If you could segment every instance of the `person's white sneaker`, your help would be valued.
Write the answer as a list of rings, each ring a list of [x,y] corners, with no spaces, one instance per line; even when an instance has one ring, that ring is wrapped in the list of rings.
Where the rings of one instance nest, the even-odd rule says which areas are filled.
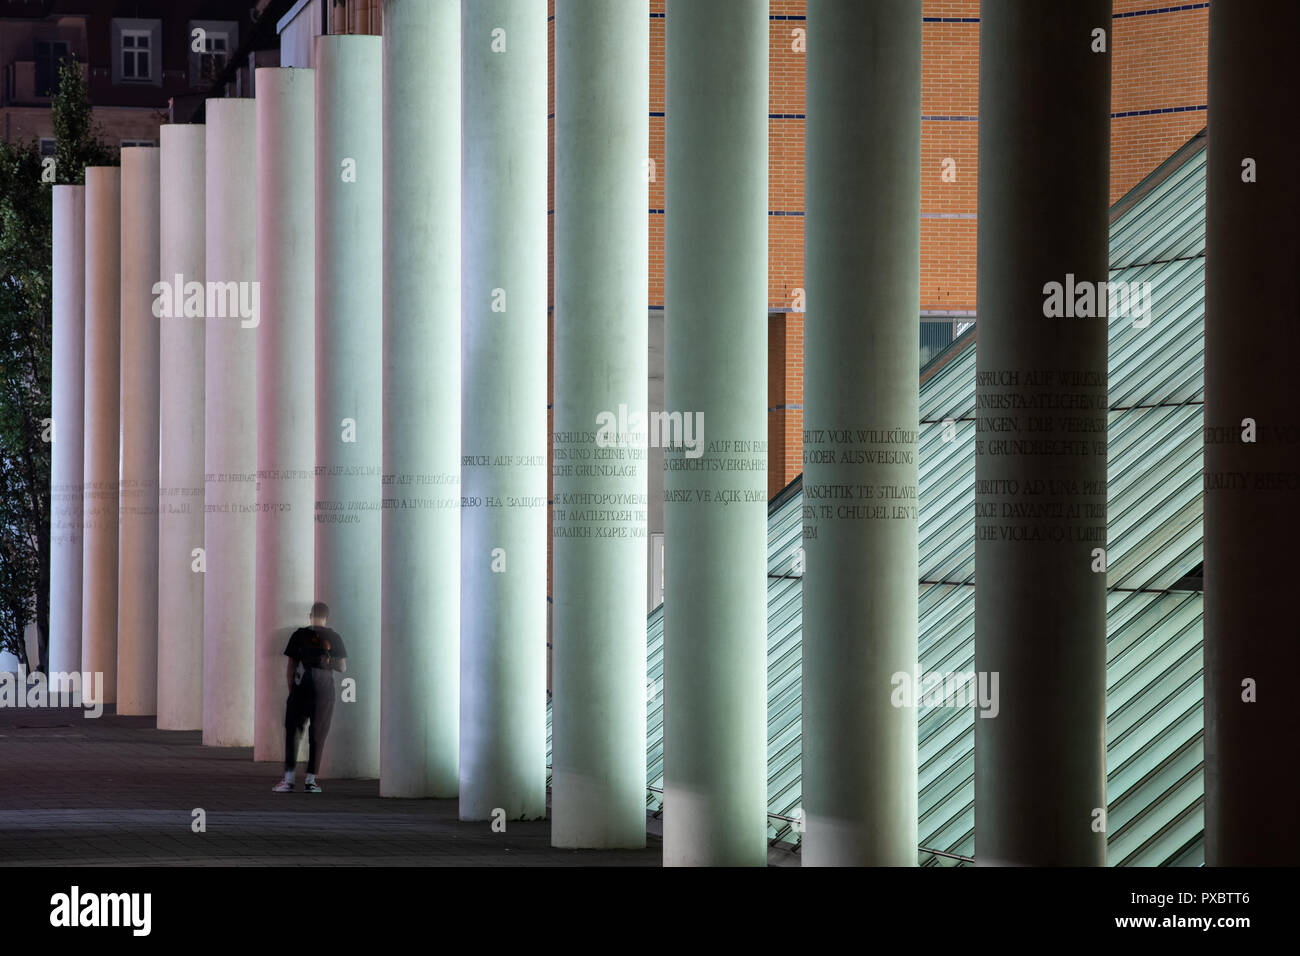
[[[293,784],[286,780],[282,779],[271,789],[275,792],[281,793],[293,791]]]

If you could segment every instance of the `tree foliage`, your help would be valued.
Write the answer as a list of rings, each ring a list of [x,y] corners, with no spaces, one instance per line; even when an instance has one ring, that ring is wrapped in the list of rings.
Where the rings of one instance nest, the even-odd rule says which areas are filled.
[[[52,99],[52,109],[55,140],[56,182],[64,184],[84,184],[84,170],[86,166],[107,165],[119,165],[119,151],[102,142],[102,130],[95,124],[81,65],[71,58],[60,62],[58,88]]]
[[[100,142],[79,64],[70,60],[60,64],[58,90],[52,100],[56,145],[54,174],[52,178],[35,142],[0,144],[0,647],[27,663],[24,633],[29,622],[37,623],[42,669],[47,658],[50,545],[50,447],[46,425],[51,413],[51,331],[52,201],[51,182],[82,184],[85,165],[117,165],[117,151]],[[82,440],[74,434],[61,440]]]

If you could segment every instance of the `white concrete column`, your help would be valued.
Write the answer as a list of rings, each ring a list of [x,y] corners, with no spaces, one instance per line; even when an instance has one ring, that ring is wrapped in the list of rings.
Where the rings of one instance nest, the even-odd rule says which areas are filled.
[[[1291,681],[1300,668],[1300,639],[1290,587],[1278,580],[1279,569],[1290,568],[1300,529],[1300,461],[1294,357],[1300,344],[1300,200],[1292,169],[1297,136],[1289,117],[1300,89],[1295,60],[1295,38],[1300,32],[1300,5],[1286,0],[1258,0],[1252,3],[1214,3],[1209,13],[1206,262],[1204,457],[1204,853],[1207,867],[1294,866],[1300,855],[1300,815],[1295,812],[1300,770],[1296,757],[1300,723]]]
[[[460,537],[460,220],[460,0],[388,0],[384,7],[384,175],[383,478],[382,727],[380,793],[385,796],[450,797],[458,793],[459,742],[460,570]]]
[[[822,0],[809,8],[807,78],[805,276],[808,310],[804,396],[804,534],[802,704],[803,865],[917,865],[917,713],[912,697],[896,698],[899,674],[910,692],[917,669],[917,538],[922,0]]]
[[[316,508],[315,563],[316,597],[331,607],[330,624],[340,634],[348,651],[348,671],[342,680],[320,772],[327,777],[378,778],[380,770],[380,595],[382,420],[382,209],[382,137],[381,38],[376,36],[328,35],[316,39]]]
[[[258,438],[255,723],[254,760],[281,760],[284,746],[285,662],[283,652],[292,631],[305,624],[314,598],[315,343],[314,71],[302,69],[263,68],[256,72],[257,175],[256,179],[257,267],[262,318],[257,330]]]
[[[1045,4],[1032,0],[1001,0],[981,5],[980,44],[976,395],[974,664],[977,679],[997,680],[997,716],[982,711],[974,720],[974,857],[981,866],[1103,866],[1106,862],[1106,757],[1107,599],[1104,554],[1107,529],[1108,321],[1097,283],[1107,282],[1111,44],[1111,0]],[[1080,290],[1075,301],[1062,305],[1064,289]]]
[[[205,204],[205,280],[208,292],[205,304],[205,542],[203,743],[215,746],[250,746],[253,741],[255,519],[257,450],[256,367],[257,308],[255,207],[249,196],[250,177],[255,167],[255,105],[252,99],[209,99],[207,105]]]
[[[81,661],[84,458],[85,322],[85,187],[81,185],[57,185],[53,186],[52,331],[52,368],[51,535],[48,673],[80,671]]]
[[[194,730],[203,728],[203,596],[205,579],[196,551],[204,545],[204,459],[205,297],[201,294],[205,265],[205,126],[174,124],[160,127],[160,280],[170,287],[169,312],[160,319],[160,463],[158,603],[158,728],[166,730]]]
[[[766,861],[767,318],[768,4],[763,0],[669,0],[667,7],[667,159],[665,245],[666,410],[693,425],[694,448],[683,448],[681,437],[665,450],[665,794],[664,859],[665,865],[764,865]]]
[[[463,146],[462,299],[463,328],[461,674],[460,818],[487,820],[498,807],[508,819],[539,819],[545,815],[545,748],[547,476],[547,172],[547,10],[544,0],[467,0],[462,5]]]
[[[645,612],[647,480],[645,418],[648,394],[648,232],[646,227],[649,87],[649,7],[646,0],[613,4],[583,0],[560,0],[556,7],[555,300],[552,643],[552,844],[561,847],[642,847],[646,836],[646,681]]]
[[[155,284],[159,282],[159,148],[131,147],[121,150],[121,236],[120,473],[118,563],[118,714],[151,715],[157,711],[159,437],[159,317],[154,314]]]
[[[83,580],[81,668],[91,674],[92,690],[95,674],[103,674],[103,703],[115,703],[117,686],[117,629],[120,322],[120,170],[116,167],[87,167],[85,175],[85,327]]]

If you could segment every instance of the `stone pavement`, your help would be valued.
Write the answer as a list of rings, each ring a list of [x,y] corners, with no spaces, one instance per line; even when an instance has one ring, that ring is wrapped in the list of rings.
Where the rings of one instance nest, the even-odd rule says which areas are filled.
[[[80,709],[0,708],[0,865],[253,865],[319,865],[660,866],[662,841],[651,834],[646,850],[574,851],[550,847],[550,821],[508,822],[506,833],[493,833],[489,823],[459,822],[456,800],[380,798],[377,780],[321,780],[323,794],[302,793],[302,765],[293,794],[275,794],[269,789],[282,774],[279,764],[252,762],[252,748],[203,748],[200,732],[157,731],[154,718],[117,716],[109,706],[102,717],[88,720]],[[207,832],[192,831],[195,809],[204,810]]]

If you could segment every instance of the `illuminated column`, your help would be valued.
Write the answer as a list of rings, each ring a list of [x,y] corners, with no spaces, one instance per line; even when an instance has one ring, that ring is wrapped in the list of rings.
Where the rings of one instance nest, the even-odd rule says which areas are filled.
[[[52,362],[51,535],[48,673],[77,672],[81,667],[83,490],[85,355],[85,187],[81,185],[54,185],[53,190],[52,329]]]
[[[768,122],[768,3],[727,0],[669,0],[667,11],[667,161],[665,241],[666,409],[693,427],[695,447],[666,447],[665,568],[665,784],[664,859],[665,865],[765,865],[766,855],[767,274]]]
[[[381,38],[376,36],[330,35],[316,39],[315,115],[316,307],[316,498],[315,571],[316,596],[331,607],[330,625],[341,634],[349,653],[346,680],[356,692],[343,691],[336,706],[321,771],[329,777],[375,778],[380,774],[380,595],[382,420],[382,261]]]
[[[82,635],[81,670],[93,674],[103,674],[103,703],[115,703],[117,683],[117,603],[120,327],[120,170],[116,167],[87,167],[85,175],[85,283],[84,497]]]
[[[203,728],[203,611],[204,575],[197,564],[204,539],[204,357],[205,324],[200,303],[205,263],[205,126],[175,124],[160,127],[161,168],[160,281],[170,286],[170,312],[160,320],[160,489],[158,531],[158,729],[191,730]],[[186,308],[186,288],[200,295]]]
[[[909,689],[917,667],[917,435],[918,419],[922,13],[920,0],[825,0],[810,6],[807,98],[805,283],[810,320],[806,330],[804,477],[806,558],[803,580],[803,865],[917,865],[917,717],[912,701],[894,701],[896,675],[906,675]]]
[[[121,245],[120,464],[118,582],[118,679],[117,712],[128,715],[151,715],[157,712],[158,612],[159,398],[159,317],[154,314],[155,286],[159,281],[159,148],[132,147],[121,150]]]
[[[383,455],[384,493],[382,571],[382,688],[381,795],[406,797],[449,797],[457,795],[459,754],[460,529],[460,323],[460,0],[388,0],[384,8],[384,208]],[[429,356],[454,357],[429,375]]]
[[[1297,138],[1288,118],[1299,92],[1293,47],[1300,30],[1300,5],[1285,0],[1212,4],[1209,22],[1209,105],[1205,376],[1205,549],[1204,554],[1205,770],[1205,862],[1211,866],[1294,866],[1300,855],[1300,827],[1295,798],[1300,782],[1296,751],[1300,729],[1292,683],[1300,668],[1300,640],[1291,593],[1278,574],[1290,565],[1300,530],[1300,436],[1293,360],[1300,343],[1300,199],[1293,169]]]
[[[647,473],[645,432],[595,441],[599,415],[635,415],[644,423],[648,392],[648,234],[646,229],[649,85],[649,8],[646,0],[616,4],[561,0],[556,9],[555,334],[552,769],[552,844],[561,847],[642,847],[646,837],[646,691],[645,610]],[[613,531],[617,537],[596,537],[598,531]]]
[[[486,820],[499,807],[508,819],[539,819],[545,816],[546,559],[547,523],[547,223],[547,14],[544,0],[467,0],[462,5],[463,100],[462,346],[462,467],[460,818]]]
[[[315,333],[314,78],[313,70],[265,68],[256,71],[257,211],[257,269],[262,317],[256,332],[258,374],[256,647],[254,760],[282,760],[284,747],[285,663],[283,652],[293,630],[304,625],[314,598]]]
[[[1006,0],[982,5],[979,100],[977,420],[976,424],[975,671],[998,681],[998,708],[975,716],[975,856],[980,865],[1105,865],[1105,745],[1107,324],[1105,301],[1097,302],[1097,284],[1107,281],[1111,3],[1103,0],[1048,5],[1032,0]]]
[[[205,523],[203,744],[217,746],[250,746],[253,742],[255,509],[256,435],[256,329],[259,323],[256,280],[255,205],[249,201],[249,181],[255,166],[255,105],[252,99],[208,99],[207,106],[205,205],[206,246],[204,276],[208,292],[205,304]]]

